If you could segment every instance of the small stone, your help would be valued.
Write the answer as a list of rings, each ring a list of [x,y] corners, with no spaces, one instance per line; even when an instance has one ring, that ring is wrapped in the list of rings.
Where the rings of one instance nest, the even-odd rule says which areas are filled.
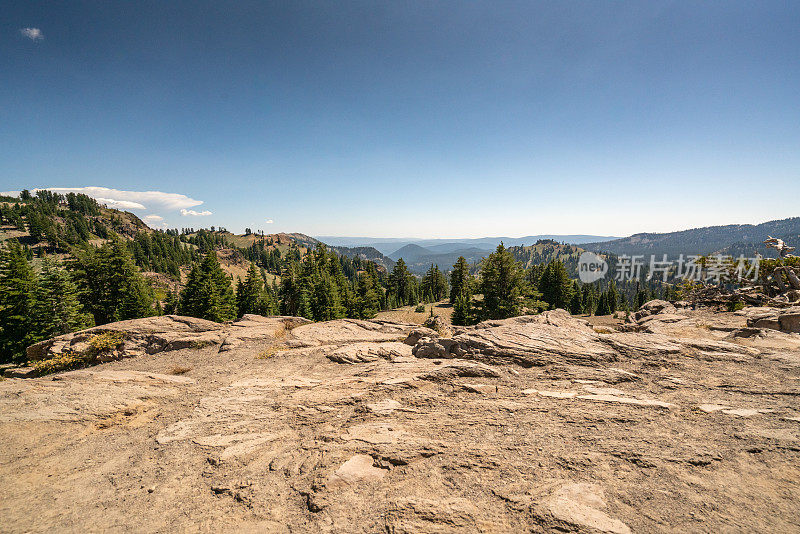
[[[374,460],[370,455],[360,454],[352,457],[340,466],[331,477],[330,481],[332,485],[343,484],[354,484],[375,481],[382,479],[386,475],[388,471],[374,466]]]

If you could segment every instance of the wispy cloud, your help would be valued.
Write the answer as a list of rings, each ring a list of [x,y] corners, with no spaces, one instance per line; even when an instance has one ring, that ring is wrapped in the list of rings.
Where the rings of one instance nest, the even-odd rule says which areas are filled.
[[[266,224],[273,224],[274,221],[272,219],[268,219],[264,222],[266,222]]]
[[[30,39],[35,42],[36,41],[44,40],[44,36],[42,32],[39,28],[27,27],[29,28],[24,28],[20,29],[20,33],[24,36]]]
[[[112,199],[99,197],[94,197],[99,203],[104,204],[108,207],[112,208],[123,209],[146,209],[146,207],[140,203],[135,202],[131,201],[121,200]]]
[[[181,209],[180,212],[182,216],[209,216],[213,214],[211,211],[205,210],[200,212],[193,210]]]
[[[163,221],[163,217],[156,215],[152,214],[154,215],[148,215],[142,218],[146,221],[151,222],[158,222]]]
[[[100,201],[109,200],[119,203],[124,201],[137,204],[137,206],[129,205],[127,209],[156,209],[177,210],[195,207],[201,205],[203,201],[194,199],[182,194],[157,191],[132,191],[94,186],[66,188],[42,188],[64,194],[71,192],[76,193],[83,193]]]

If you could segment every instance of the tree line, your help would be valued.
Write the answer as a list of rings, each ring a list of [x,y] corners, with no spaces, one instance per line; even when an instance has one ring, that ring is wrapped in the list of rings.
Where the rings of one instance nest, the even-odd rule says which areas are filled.
[[[461,256],[451,270],[449,300],[453,307],[452,323],[456,325],[467,325],[490,319],[503,319],[524,314],[537,313],[549,309],[562,308],[573,314],[606,315],[619,311],[637,310],[644,303],[655,298],[678,299],[675,286],[654,281],[626,281],[618,285],[613,279],[585,285],[571,278],[565,263],[558,259],[526,268],[514,255],[519,253],[519,246],[514,250],[507,248],[501,243],[494,252],[485,258],[476,277],[471,276],[466,259]]]

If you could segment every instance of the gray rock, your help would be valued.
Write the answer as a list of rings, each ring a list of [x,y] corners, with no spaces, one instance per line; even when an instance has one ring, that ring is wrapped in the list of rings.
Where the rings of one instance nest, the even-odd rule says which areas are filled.
[[[652,300],[642,305],[638,311],[634,315],[634,320],[638,322],[644,318],[653,315],[665,313],[666,314],[677,314],[677,310],[674,305],[667,301],[656,299],[657,300]]]
[[[438,337],[439,335],[437,332],[429,328],[423,327],[419,327],[412,330],[403,342],[407,344],[412,346],[416,345],[419,340],[425,337],[430,338]]]

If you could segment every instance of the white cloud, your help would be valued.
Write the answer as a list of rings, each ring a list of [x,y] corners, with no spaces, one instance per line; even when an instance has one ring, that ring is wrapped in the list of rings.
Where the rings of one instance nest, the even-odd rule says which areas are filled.
[[[65,194],[71,192],[85,194],[98,200],[103,199],[110,199],[116,202],[128,201],[139,205],[135,207],[131,206],[131,209],[137,209],[160,208],[170,210],[177,210],[195,207],[201,205],[203,201],[194,199],[182,194],[157,191],[130,191],[94,186],[67,188],[43,188],[51,191]],[[33,194],[38,190],[32,190]]]
[[[34,28],[30,27],[28,28],[24,28],[20,29],[20,33],[24,36],[34,41],[44,40],[44,36],[39,28]]]
[[[131,201],[121,200],[112,199],[99,197],[94,197],[99,203],[104,204],[108,207],[112,208],[125,209],[146,209],[146,207],[139,203]]]
[[[142,218],[146,221],[151,222],[156,222],[163,221],[163,217],[156,215],[152,214],[154,215],[148,215]]]
[[[266,224],[273,224],[273,220],[272,219],[268,219],[264,222],[266,222]]]
[[[212,211],[205,210],[200,212],[193,210],[181,209],[180,212],[182,216],[208,216],[212,215]]]

